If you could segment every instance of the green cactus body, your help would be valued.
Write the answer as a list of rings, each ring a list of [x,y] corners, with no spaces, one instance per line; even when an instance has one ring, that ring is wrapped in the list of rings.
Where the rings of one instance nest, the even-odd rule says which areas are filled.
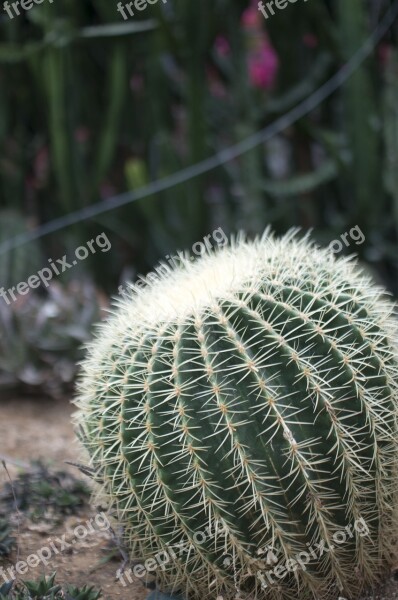
[[[186,258],[172,273],[162,264],[150,287],[132,289],[91,345],[80,379],[76,418],[84,444],[99,475],[101,497],[107,500],[123,530],[133,560],[155,559],[149,564],[162,590],[181,590],[187,598],[255,598],[261,599],[358,597],[363,587],[376,582],[390,559],[395,530],[394,503],[396,489],[397,427],[397,336],[392,303],[346,258],[339,259],[290,233],[278,240],[268,233],[251,243],[240,237],[224,248],[193,263]],[[274,561],[265,560],[270,548]]]

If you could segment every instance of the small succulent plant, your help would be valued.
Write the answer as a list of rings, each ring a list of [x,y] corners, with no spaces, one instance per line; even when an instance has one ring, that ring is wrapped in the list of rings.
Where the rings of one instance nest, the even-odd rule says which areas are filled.
[[[154,590],[148,595],[146,600],[184,600],[182,596],[178,595],[165,594],[156,590]]]
[[[37,599],[38,600],[44,598],[56,598],[56,597],[62,589],[62,586],[55,584],[56,572],[47,577],[43,576],[37,581],[24,581],[23,585],[27,592],[29,598]]]
[[[0,600],[4,600],[6,598],[10,597],[10,593],[13,587],[14,583],[13,581],[8,581],[10,582],[6,582],[1,585],[0,586]]]
[[[86,585],[80,588],[73,586],[67,586],[65,593],[65,600],[98,600],[102,595],[101,591],[97,591],[92,585],[91,587]]]
[[[338,257],[291,233],[278,240],[268,233],[251,243],[242,238],[194,263],[187,258],[173,271],[165,274],[161,264],[148,287],[135,286],[118,303],[118,310],[100,329],[84,363],[77,400],[76,422],[80,427],[80,437],[98,474],[99,496],[106,499],[124,528],[126,544],[133,560],[151,560],[158,555],[169,558],[153,568],[160,590],[202,600],[220,595],[226,600],[238,597],[264,600],[358,597],[365,586],[376,584],[390,560],[397,525],[394,513],[397,487],[398,336],[392,301],[350,259]],[[264,548],[272,548],[279,561],[279,576],[271,578],[277,569],[264,560]],[[334,539],[349,526],[351,533],[340,545]],[[367,535],[352,528],[356,522],[366,523]],[[296,559],[305,553],[309,559],[304,566]]]
[[[97,591],[92,587],[84,586],[80,588],[73,586],[62,586],[55,583],[56,574],[54,571],[49,577],[43,576],[38,581],[25,581],[20,584],[14,585],[13,581],[3,584],[0,588],[0,600],[98,600],[102,594],[101,591]]]

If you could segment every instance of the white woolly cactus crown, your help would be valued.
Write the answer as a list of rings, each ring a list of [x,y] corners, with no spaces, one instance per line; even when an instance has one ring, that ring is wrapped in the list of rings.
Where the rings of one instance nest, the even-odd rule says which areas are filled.
[[[241,236],[222,248],[193,262],[187,257],[171,273],[161,266],[149,287],[131,287],[131,294],[118,301],[116,313],[101,327],[84,363],[76,403],[81,438],[98,473],[99,487],[124,528],[124,537],[133,559],[143,562],[160,554],[169,558],[151,570],[163,590],[181,590],[190,599],[243,597],[275,600],[285,598],[337,598],[340,593],[357,598],[363,587],[376,581],[388,563],[396,529],[394,507],[397,479],[398,334],[391,301],[347,258],[337,258],[291,232],[279,240],[268,232],[252,242]],[[268,563],[260,551],[270,547],[282,568]],[[366,536],[352,527],[358,522],[366,523]],[[338,532],[346,531],[344,544],[336,542]],[[307,554],[306,564],[297,559]]]

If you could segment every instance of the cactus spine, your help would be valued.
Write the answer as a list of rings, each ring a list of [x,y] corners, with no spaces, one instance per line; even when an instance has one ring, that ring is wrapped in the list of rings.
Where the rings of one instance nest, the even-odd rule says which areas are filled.
[[[267,233],[252,243],[239,236],[231,245],[193,263],[184,257],[181,266],[169,273],[163,264],[147,289],[135,286],[130,297],[120,300],[117,312],[101,328],[85,362],[79,386],[76,418],[82,440],[100,474],[100,490],[124,528],[125,538],[133,560],[155,559],[152,570],[163,590],[180,590],[190,599],[243,597],[265,599],[357,597],[364,586],[376,582],[389,560],[395,528],[393,509],[397,480],[397,332],[391,302],[349,259],[337,258],[291,232],[280,240]],[[270,549],[273,561],[265,560]]]

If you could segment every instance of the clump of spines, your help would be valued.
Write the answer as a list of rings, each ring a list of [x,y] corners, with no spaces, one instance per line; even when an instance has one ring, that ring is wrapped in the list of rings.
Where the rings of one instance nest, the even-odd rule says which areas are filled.
[[[119,301],[119,310],[101,330],[83,366],[76,421],[83,427],[83,441],[102,477],[101,495],[106,497],[123,523],[132,558],[151,558],[161,551],[168,551],[171,560],[156,574],[163,588],[182,589],[189,598],[234,597],[238,591],[260,599],[299,598],[335,598],[342,591],[355,597],[365,585],[375,583],[390,555],[395,524],[393,508],[396,486],[397,426],[397,334],[390,301],[347,259],[337,258],[290,234],[277,241],[268,233],[252,243],[239,238],[227,247],[194,263],[187,260],[171,274],[161,275],[148,289],[132,289],[131,297]],[[274,585],[260,574],[276,566],[265,563],[261,550],[271,547],[279,562],[293,568]],[[302,569],[292,567],[298,555],[320,546],[328,549]],[[350,525],[354,532],[341,546],[333,542],[333,535]],[[370,534],[360,536],[352,527],[360,519],[364,520]]]

